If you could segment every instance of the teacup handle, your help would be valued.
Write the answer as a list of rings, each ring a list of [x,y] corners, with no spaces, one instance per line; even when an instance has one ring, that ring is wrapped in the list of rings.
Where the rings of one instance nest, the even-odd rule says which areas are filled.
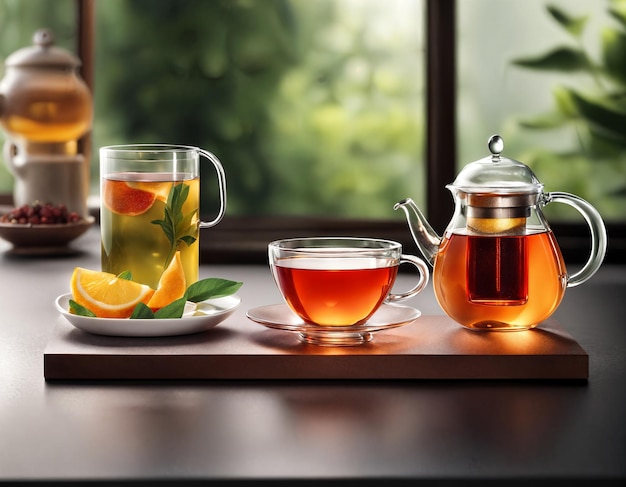
[[[421,259],[415,256],[402,254],[400,258],[400,264],[407,263],[414,265],[419,272],[420,278],[417,284],[411,290],[398,294],[390,293],[385,300],[385,303],[391,303],[396,302],[410,298],[416,295],[426,287],[429,279],[429,269],[426,263]]]
[[[208,159],[214,166],[217,174],[219,187],[220,208],[218,214],[213,220],[208,222],[200,221],[198,226],[201,228],[208,228],[213,226],[220,222],[225,214],[227,197],[226,194],[226,179],[224,170],[220,161],[215,155],[203,149],[196,148],[200,155]]]
[[[576,273],[568,277],[567,283],[567,287],[573,287],[581,284],[593,276],[600,266],[605,256],[607,247],[607,232],[603,221],[598,211],[589,203],[585,200],[573,194],[562,192],[552,192],[545,194],[541,202],[545,205],[551,202],[557,202],[566,204],[576,209],[585,219],[589,227],[591,234],[591,249],[589,257],[584,266]]]

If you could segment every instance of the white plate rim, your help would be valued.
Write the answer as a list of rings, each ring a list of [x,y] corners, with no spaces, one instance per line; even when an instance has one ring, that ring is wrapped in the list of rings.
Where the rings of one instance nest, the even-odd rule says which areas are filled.
[[[69,312],[69,301],[72,293],[65,293],[55,298],[55,305],[57,309],[66,320],[75,327],[82,330],[93,334],[109,336],[150,337],[186,335],[208,330],[216,326],[232,314],[241,305],[241,297],[235,294],[218,298],[208,299],[197,304],[213,305],[216,309],[209,314],[195,316],[191,316],[196,307],[195,303],[187,303],[186,311],[182,318],[176,319],[139,319],[117,318],[99,318],[76,315]]]

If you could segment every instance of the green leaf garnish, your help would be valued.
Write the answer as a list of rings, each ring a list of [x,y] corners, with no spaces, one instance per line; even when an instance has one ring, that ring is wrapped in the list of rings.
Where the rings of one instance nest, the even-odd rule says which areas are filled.
[[[196,282],[190,285],[187,289],[184,296],[176,300],[153,313],[151,309],[142,303],[138,303],[130,317],[132,319],[145,318],[168,319],[177,319],[182,317],[187,301],[197,303],[208,299],[228,296],[234,294],[243,284],[243,282],[234,281],[218,278],[208,278]]]
[[[195,282],[189,286],[186,292],[186,300],[197,303],[208,299],[222,297],[234,294],[243,284],[242,282],[233,281],[219,278],[208,278]]]
[[[96,317],[95,313],[94,313],[85,307],[81,305],[72,299],[70,299],[69,302],[69,306],[70,312],[76,315],[84,316],[89,317]]]
[[[130,280],[132,281],[132,273],[130,270],[126,270],[119,274],[117,277],[121,279]]]
[[[135,307],[132,314],[131,313],[130,319],[151,319],[155,318],[155,315],[151,309],[144,303],[140,302]]]
[[[183,314],[186,302],[185,295],[169,304],[158,310],[155,314],[155,318],[162,319],[172,319],[181,318]]]
[[[208,299],[228,296],[234,294],[244,284],[241,282],[218,278],[208,278],[198,281],[190,285],[187,289],[184,296],[154,312],[145,304],[140,302],[135,307],[129,319],[176,319],[181,318],[184,312],[185,305],[188,301],[196,303],[204,301]],[[71,298],[69,301],[70,312],[74,314],[89,317],[97,317],[93,312],[78,303]],[[126,275],[130,275],[130,271],[126,271],[117,276],[121,278]]]
[[[164,270],[168,267],[177,250],[180,250],[181,243],[190,246],[195,242],[198,228],[195,222],[195,216],[198,210],[196,209],[184,215],[182,209],[189,193],[189,185],[182,183],[173,186],[169,192],[165,207],[163,219],[159,220],[154,220],[150,223],[159,225],[170,243],[170,250],[166,258],[164,265]]]

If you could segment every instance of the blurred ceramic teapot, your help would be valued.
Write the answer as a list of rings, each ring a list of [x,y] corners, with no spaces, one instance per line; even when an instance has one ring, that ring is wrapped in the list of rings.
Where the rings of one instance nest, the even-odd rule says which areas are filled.
[[[606,231],[602,218],[594,207],[580,197],[564,192],[543,192],[543,187],[529,167],[520,162],[500,156],[504,146],[502,138],[494,134],[487,144],[492,155],[464,166],[452,184],[446,186],[453,194],[455,209],[443,237],[438,236],[410,197],[395,204],[394,209],[404,210],[414,240],[426,259],[433,267],[433,286],[438,303],[446,314],[466,328],[482,330],[524,330],[536,327],[553,313],[561,302],[566,288],[582,284],[598,270],[605,256],[607,243]],[[581,212],[591,231],[591,251],[587,261],[578,272],[568,275],[559,246],[541,210],[546,205],[553,202],[566,203]]]
[[[67,51],[55,46],[53,33],[47,29],[40,29],[33,36],[34,45],[17,50],[5,59],[5,74],[0,83],[0,124],[7,136],[3,152],[5,162],[15,177],[14,203],[18,206],[38,200],[42,202],[62,203],[72,210],[85,215],[88,192],[88,165],[84,156],[78,153],[78,141],[91,127],[93,111],[91,93],[78,73],[80,60]]]

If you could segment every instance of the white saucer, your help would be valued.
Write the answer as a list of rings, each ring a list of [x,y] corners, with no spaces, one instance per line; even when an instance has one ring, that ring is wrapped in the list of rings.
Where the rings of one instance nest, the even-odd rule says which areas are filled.
[[[371,340],[374,333],[409,324],[418,318],[422,313],[418,310],[411,307],[394,304],[383,304],[373,316],[365,323],[361,325],[343,326],[324,326],[306,323],[285,304],[274,304],[250,309],[247,313],[248,318],[269,328],[297,333],[301,341],[312,344],[328,346],[350,346],[362,344]]]
[[[55,304],[58,310],[73,326],[87,332],[100,335],[114,336],[143,337],[174,336],[191,334],[205,331],[211,329],[231,315],[241,303],[241,297],[234,295],[206,300],[199,303],[187,303],[182,318],[176,319],[133,319],[99,318],[76,315],[69,312],[69,300],[72,294],[68,293],[60,296],[56,299]]]

